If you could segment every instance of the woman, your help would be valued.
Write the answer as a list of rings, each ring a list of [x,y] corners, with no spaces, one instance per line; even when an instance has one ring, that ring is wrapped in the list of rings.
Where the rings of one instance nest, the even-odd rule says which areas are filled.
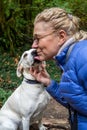
[[[34,34],[34,40],[32,46],[33,49],[34,47],[37,51],[38,56],[34,57],[37,59],[41,61],[53,59],[56,61],[57,65],[61,68],[63,72],[60,83],[58,83],[54,80],[51,79],[46,71],[44,66],[42,64],[42,71],[38,72],[35,68],[31,68],[31,74],[39,81],[43,83],[46,87],[46,89],[50,95],[60,103],[66,107],[69,108],[71,127],[71,129],[78,130],[87,130],[87,53],[87,32],[80,30],[79,29],[79,18],[76,17],[69,14],[64,10],[59,8],[49,8],[51,9],[46,9],[36,16],[34,23],[34,31],[33,36]]]

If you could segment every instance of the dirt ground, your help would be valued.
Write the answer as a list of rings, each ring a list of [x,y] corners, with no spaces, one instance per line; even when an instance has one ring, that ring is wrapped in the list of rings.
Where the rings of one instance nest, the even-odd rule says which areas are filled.
[[[44,113],[43,118],[43,123],[47,128],[47,130],[70,130],[69,124],[68,121],[68,110],[53,99],[52,98],[49,104],[48,104],[47,108]],[[31,129],[29,130],[38,130],[37,127],[36,123],[35,125],[31,126]]]

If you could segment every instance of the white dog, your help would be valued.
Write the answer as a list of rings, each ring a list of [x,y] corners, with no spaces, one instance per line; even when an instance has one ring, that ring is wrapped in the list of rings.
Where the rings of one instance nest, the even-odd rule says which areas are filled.
[[[25,51],[22,56],[19,62],[17,69],[17,76],[20,77],[23,73],[24,78],[22,83],[13,93],[8,99],[1,109],[0,112],[0,130],[29,130],[29,126],[36,121],[38,121],[38,124],[39,130],[46,130],[46,128],[42,123],[41,121],[43,112],[47,105],[49,100],[50,100],[50,96],[49,95],[46,91],[44,86],[40,82],[36,81],[32,75],[30,74],[29,73],[29,68],[37,62],[37,61],[34,60],[34,56],[36,55],[36,50],[34,49],[30,49],[29,51]],[[40,63],[38,63],[37,65],[38,67]]]

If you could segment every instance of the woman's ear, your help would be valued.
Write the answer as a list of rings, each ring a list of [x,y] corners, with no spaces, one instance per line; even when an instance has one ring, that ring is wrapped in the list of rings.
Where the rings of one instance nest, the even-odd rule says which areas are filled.
[[[63,30],[59,30],[58,33],[58,35],[62,44],[65,42],[66,42],[67,39],[67,35],[65,31]]]

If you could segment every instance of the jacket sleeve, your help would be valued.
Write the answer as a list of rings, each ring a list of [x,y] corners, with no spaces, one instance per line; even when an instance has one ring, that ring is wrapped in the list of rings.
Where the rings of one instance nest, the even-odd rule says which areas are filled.
[[[55,100],[61,104],[66,107],[68,107],[68,103],[66,102],[62,96],[59,91],[59,85],[55,80],[51,80],[51,82],[49,86],[48,85],[46,89],[47,91]]]
[[[82,116],[87,116],[87,53],[86,55],[87,48],[87,44],[84,44],[84,46],[80,43],[81,44],[79,48],[79,44],[74,48],[69,60],[68,61],[64,67],[64,73],[62,75],[60,83],[58,84],[56,81],[52,80],[50,85],[47,88],[47,90],[51,95],[52,96],[59,102],[63,105],[67,107],[68,105],[68,104],[80,114],[84,115]]]

